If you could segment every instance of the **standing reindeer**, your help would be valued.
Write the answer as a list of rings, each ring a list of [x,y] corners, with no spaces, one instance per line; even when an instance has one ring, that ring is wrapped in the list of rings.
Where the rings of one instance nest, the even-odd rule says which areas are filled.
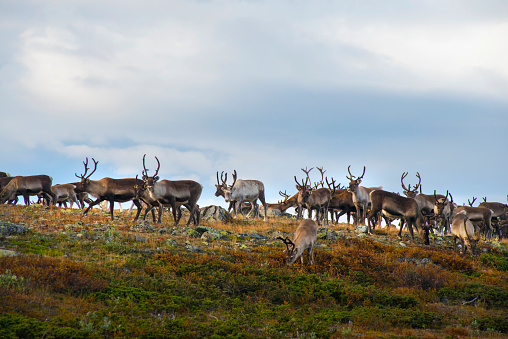
[[[254,212],[256,211],[257,206],[256,202],[258,198],[264,207],[264,221],[267,221],[267,207],[265,199],[265,193],[264,184],[258,180],[247,180],[237,179],[237,173],[234,169],[233,178],[233,184],[229,187],[226,185],[224,180],[220,188],[223,193],[226,202],[234,202],[235,219],[237,216],[239,211],[243,216],[243,212],[241,208],[244,201],[251,202],[252,207],[247,216],[248,218]],[[255,218],[257,218],[257,213],[255,213]]]
[[[88,166],[88,157],[84,163],[85,170],[84,174],[78,176],[75,172],[76,177],[80,178],[81,180],[77,185],[76,190],[79,192],[87,192],[97,199],[91,203],[83,213],[84,217],[91,208],[105,200],[110,201],[110,208],[111,220],[114,220],[114,202],[120,202],[133,201],[137,208],[137,213],[134,219],[135,222],[138,218],[142,208],[139,200],[136,196],[136,192],[135,185],[143,185],[143,181],[135,178],[113,179],[108,177],[98,180],[89,180],[90,176],[96,171],[98,162],[93,159],[94,165],[92,172],[87,175],[89,169]]]
[[[314,250],[317,238],[317,224],[311,219],[305,219],[300,222],[295,232],[294,239],[292,242],[289,238],[276,237],[284,242],[287,248],[285,251],[286,255],[286,261],[288,266],[292,265],[300,256],[302,265],[304,264],[304,259],[303,254],[306,249],[307,251],[307,255],[310,265],[314,264]]]
[[[372,234],[370,223],[370,221],[374,216],[378,215],[378,222],[381,223],[380,213],[394,219],[399,218],[404,218],[413,241],[414,239],[413,226],[416,226],[417,230],[424,229],[424,238],[425,244],[429,244],[428,232],[428,228],[424,228],[424,221],[418,205],[414,199],[403,197],[395,193],[382,190],[375,190],[370,193],[371,209],[367,216],[369,222],[368,231]],[[402,227],[400,227],[398,236],[401,238]]]
[[[352,195],[353,202],[355,206],[357,213],[357,224],[365,224],[365,220],[367,213],[367,209],[371,203],[370,197],[370,193],[376,190],[382,190],[383,186],[366,188],[368,187],[359,186],[365,173],[365,165],[362,174],[360,177],[355,178],[350,171],[350,164],[348,167],[349,176],[345,177],[350,180],[348,190]]]
[[[321,220],[324,219],[326,224],[328,221],[328,208],[332,192],[327,188],[323,187],[318,189],[318,186],[323,183],[324,173],[323,168],[317,167],[321,174],[321,181],[312,187],[310,187],[308,183],[310,181],[309,172],[314,168],[302,170],[306,175],[305,183],[302,178],[302,184],[299,183],[295,176],[296,187],[299,193],[298,198],[298,205],[299,209],[297,219],[302,215],[302,207],[306,207],[308,211],[308,218],[312,220],[312,211],[316,209],[316,218],[318,225],[321,225]]]
[[[176,227],[177,226],[181,216],[180,206],[183,205],[189,210],[190,214],[187,227],[193,219],[195,224],[199,226],[199,207],[197,204],[202,192],[202,185],[195,181],[191,180],[180,180],[176,181],[164,180],[159,181],[158,172],[160,168],[160,162],[156,156],[158,166],[153,176],[148,176],[145,164],[146,153],[143,157],[143,192],[141,192],[144,201],[151,207],[158,206],[159,210],[158,215],[158,223],[161,223],[163,209],[165,204],[171,206]]]

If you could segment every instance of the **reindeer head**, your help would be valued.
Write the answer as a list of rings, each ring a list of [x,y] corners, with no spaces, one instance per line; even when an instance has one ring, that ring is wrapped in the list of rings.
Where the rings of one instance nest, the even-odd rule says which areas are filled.
[[[405,186],[403,182],[403,179],[407,176],[408,172],[403,172],[402,176],[401,177],[401,184],[404,191],[404,194],[409,198],[414,198],[417,196],[419,187],[421,187],[421,178],[418,172],[417,172],[416,176],[418,177],[419,181],[419,182],[412,190],[410,183],[408,187]]]
[[[80,178],[80,183],[77,185],[79,190],[83,190],[87,187],[90,182],[89,177],[96,171],[98,162],[93,157],[92,159],[94,163],[94,168],[92,172],[87,175],[88,169],[89,171],[88,164],[88,158],[85,159],[87,160],[83,162],[85,168],[85,172],[81,175],[78,176],[76,172],[75,175],[76,177]]]
[[[216,188],[215,197],[224,196],[224,190],[227,189],[227,172],[224,177],[224,171],[221,172],[220,182],[219,179],[219,174],[217,170],[217,183],[215,186]]]
[[[232,190],[237,180],[237,174],[236,169],[235,169],[232,175],[233,177],[233,182],[231,186],[227,186],[224,188],[222,188],[222,191],[226,202],[230,202],[233,200],[232,195]]]
[[[352,193],[356,191],[362,181],[362,179],[365,173],[365,165],[363,171],[363,172],[361,176],[355,179],[355,176],[352,175],[350,171],[350,164],[348,167],[349,176],[346,176],[346,178],[350,180],[348,191]]]
[[[148,176],[148,170],[145,165],[145,161],[146,153],[143,157],[143,167],[142,178],[144,182],[144,188],[153,193],[154,185],[159,179],[157,175],[160,168],[160,163],[157,157],[155,157],[156,160],[158,164],[158,166],[153,176]]]
[[[315,167],[320,171],[321,175],[321,180],[318,182],[313,185],[315,186],[310,186],[310,182],[311,182],[309,175],[310,171],[314,168],[309,169],[301,169],[306,175],[305,183],[302,178],[302,182],[301,186],[295,175],[294,178],[296,183],[296,187],[299,193],[298,200],[299,203],[305,203],[314,190],[317,189],[318,186],[323,184],[324,176],[324,172],[326,172],[323,168]]]
[[[289,265],[293,264],[296,260],[297,258],[298,250],[295,246],[295,245],[288,237],[284,238],[280,237],[275,238],[280,240],[283,241],[286,246],[286,250],[283,251],[286,255],[286,264]]]
[[[445,208],[450,202],[448,200],[448,195],[450,195],[451,199],[451,203],[453,203],[453,199],[451,195],[447,189],[447,192],[445,198],[437,198],[436,191],[437,190],[434,190],[435,204],[434,210],[436,215],[442,215]]]

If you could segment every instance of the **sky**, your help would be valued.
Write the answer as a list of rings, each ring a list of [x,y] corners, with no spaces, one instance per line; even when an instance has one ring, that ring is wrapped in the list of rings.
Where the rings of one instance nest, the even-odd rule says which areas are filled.
[[[217,171],[231,173],[236,170],[240,179],[258,179],[264,183],[268,203],[281,199],[278,192],[296,193],[294,176],[304,178],[303,168],[324,167],[326,176],[347,186],[348,165],[356,177],[366,168],[362,184],[402,193],[400,179],[403,172],[409,173],[404,182],[413,185],[417,183],[416,172],[421,173],[423,194],[450,192],[459,205],[474,197],[507,202],[508,134],[508,2],[501,0],[474,0],[302,1],[213,1],[197,0],[93,1],[28,1],[0,0],[0,102],[1,126],[0,170],[15,175],[49,174],[56,184],[76,181],[86,157],[100,161],[91,179],[133,177],[141,174],[143,154],[151,174],[156,168],[155,155],[161,162],[159,177],[170,180],[193,179],[204,185],[199,205],[226,205],[223,199],[214,196]],[[316,169],[309,174],[314,182],[320,178]]]

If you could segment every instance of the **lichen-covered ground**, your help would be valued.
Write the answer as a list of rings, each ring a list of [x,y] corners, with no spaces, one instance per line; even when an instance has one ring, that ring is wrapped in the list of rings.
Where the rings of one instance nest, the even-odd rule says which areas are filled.
[[[289,268],[284,263],[283,244],[275,237],[292,233],[297,226],[296,221],[288,218],[269,218],[268,222],[239,219],[228,223],[204,222],[200,228],[172,227],[172,217],[165,213],[162,226],[145,222],[133,223],[131,214],[122,211],[114,222],[103,212],[95,210],[83,218],[79,210],[52,207],[0,205],[0,338],[100,338],[104,337],[197,338],[241,337],[272,338],[455,338],[463,337],[499,338],[508,336],[508,242],[481,242],[477,257],[462,256],[452,251],[451,237],[433,237],[431,246],[424,246],[418,239],[412,244],[406,234],[402,240],[397,239],[395,228],[378,230],[375,236],[367,236],[344,223],[320,229],[315,266],[301,265],[299,261]]]

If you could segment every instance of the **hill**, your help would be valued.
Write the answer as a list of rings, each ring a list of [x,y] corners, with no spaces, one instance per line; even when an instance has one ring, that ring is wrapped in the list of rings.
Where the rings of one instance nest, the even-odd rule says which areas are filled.
[[[453,251],[449,237],[432,237],[431,246],[425,246],[418,240],[413,244],[406,235],[402,241],[397,239],[395,228],[378,230],[376,235],[368,236],[343,223],[320,229],[314,266],[303,265],[298,261],[288,268],[284,263],[283,244],[274,238],[293,232],[298,224],[292,218],[274,217],[267,222],[238,219],[227,223],[203,222],[200,228],[173,227],[171,217],[165,213],[162,226],[146,222],[133,223],[127,211],[120,213],[114,222],[103,212],[95,210],[83,218],[79,210],[33,205],[28,207],[0,205],[0,337],[89,338],[109,337],[192,338],[208,337],[269,338],[410,338],[506,337],[508,333],[508,249],[506,242],[480,242],[478,255],[474,257],[460,255]]]

